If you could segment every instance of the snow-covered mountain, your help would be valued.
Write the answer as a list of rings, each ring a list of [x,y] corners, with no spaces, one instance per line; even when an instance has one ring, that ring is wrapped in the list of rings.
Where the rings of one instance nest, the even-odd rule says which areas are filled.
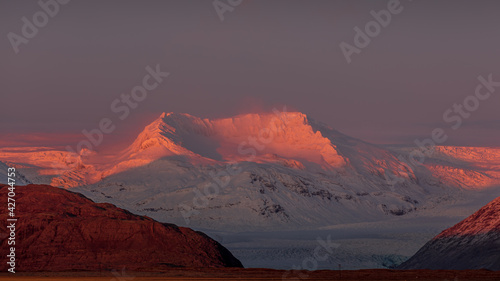
[[[484,199],[499,191],[491,187],[500,186],[500,148],[485,148],[436,146],[430,154],[424,148],[374,145],[345,135],[298,112],[249,113],[223,119],[204,119],[186,114],[165,113],[148,125],[127,148],[118,153],[81,151],[77,154],[50,147],[0,148],[0,160],[13,165],[31,182],[49,184],[78,191],[97,202],[109,202],[135,213],[148,216],[157,220],[204,230],[233,251],[247,266],[289,268],[305,259],[315,248],[318,235],[330,236],[342,247],[320,267],[325,268],[343,263],[345,268],[390,267],[402,262],[442,229],[459,221],[484,204]],[[408,155],[426,155],[423,165],[415,164]],[[275,237],[289,237],[283,242]]]
[[[372,220],[388,214],[399,215],[414,211],[432,188],[433,194],[442,193],[442,188],[429,186],[425,189],[416,184],[416,177],[389,151],[346,136],[327,127],[310,122],[304,114],[294,112],[281,114],[249,114],[231,118],[214,120],[202,119],[185,114],[164,114],[145,129],[125,152],[117,164],[103,172],[103,180],[79,190],[97,200],[113,202],[125,208],[161,220],[219,230],[231,228],[240,230],[302,228],[349,221]],[[385,172],[394,173],[406,180],[395,186],[387,183]]]
[[[379,220],[389,216],[400,216],[457,200],[464,189],[482,188],[499,183],[500,149],[478,148],[436,147],[423,165],[413,165],[408,156],[416,148],[377,146],[345,135],[298,112],[276,112],[263,114],[248,114],[222,119],[203,119],[186,114],[165,113],[145,128],[128,148],[116,155],[100,159],[98,155],[84,151],[77,155],[48,148],[4,149],[0,151],[0,158],[17,164],[32,182],[50,184],[63,187],[72,187],[97,201],[114,203],[133,212],[150,216],[158,220],[211,229],[257,230],[310,228],[342,223]]]
[[[500,270],[500,196],[464,220],[452,227],[445,230],[426,244],[410,259],[401,265],[401,269],[453,269],[457,270],[474,269],[479,269]]]
[[[50,147],[6,147],[0,149],[0,160],[10,164],[15,167],[18,173],[22,173],[30,182],[40,184],[51,184],[55,186],[64,187],[77,186],[99,180],[93,178],[99,173],[85,173],[89,170],[93,169],[93,165],[84,165],[82,162],[82,156],[73,154],[67,151]],[[1,183],[5,183],[2,179]]]

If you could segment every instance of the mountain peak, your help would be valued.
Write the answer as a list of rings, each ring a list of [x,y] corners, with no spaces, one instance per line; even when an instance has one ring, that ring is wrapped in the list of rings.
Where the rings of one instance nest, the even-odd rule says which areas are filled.
[[[212,119],[196,117],[185,113],[164,113],[140,134],[133,146],[133,151],[140,151],[153,146],[162,146],[167,148],[175,154],[193,152],[198,155],[215,160],[247,161],[251,155],[252,159],[258,154],[263,156],[270,155],[275,155],[282,158],[315,163],[323,167],[336,168],[343,166],[347,161],[337,153],[336,147],[330,140],[312,127],[306,115],[300,112],[276,112],[267,113],[248,113],[226,118]]]
[[[160,115],[159,119],[176,118],[196,118],[196,117],[191,115],[187,113],[183,113],[169,112],[164,112]]]

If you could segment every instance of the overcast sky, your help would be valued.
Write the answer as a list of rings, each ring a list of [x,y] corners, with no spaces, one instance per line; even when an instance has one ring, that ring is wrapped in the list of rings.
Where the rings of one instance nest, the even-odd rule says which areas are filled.
[[[454,122],[447,123],[442,119],[445,112],[475,92],[480,75],[500,81],[499,1],[401,1],[399,14],[392,14],[390,23],[348,62],[339,46],[343,41],[354,46],[355,26],[362,28],[374,18],[369,11],[386,9],[390,1],[246,0],[224,13],[222,22],[211,0],[147,1],[131,1],[73,0],[62,6],[34,36],[17,45],[18,53],[13,50],[12,33],[22,37],[23,16],[33,23],[33,15],[42,10],[37,1],[0,1],[0,98],[0,131],[5,138],[17,138],[22,143],[30,133],[78,136],[83,129],[94,129],[102,118],[109,117],[117,127],[114,137],[131,137],[162,112],[183,112],[202,117],[224,117],[252,111],[269,111],[276,106],[298,110],[349,135],[376,143],[410,143],[417,138],[428,138],[435,127],[443,127],[449,136],[448,145],[498,146],[500,138],[500,89],[479,105],[457,130],[450,129]],[[123,121],[109,108],[113,101],[142,83],[148,65],[154,67],[171,74],[155,89]]]

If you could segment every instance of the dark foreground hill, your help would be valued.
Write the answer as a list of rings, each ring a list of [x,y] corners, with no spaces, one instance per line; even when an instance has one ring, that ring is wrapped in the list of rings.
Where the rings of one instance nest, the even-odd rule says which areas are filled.
[[[64,271],[83,270],[88,271],[121,269],[136,270],[158,270],[175,267],[242,267],[241,263],[228,250],[205,234],[171,224],[160,223],[150,218],[136,215],[107,203],[98,204],[77,193],[46,185],[16,186],[15,205],[15,216],[19,219],[16,223],[16,271]],[[1,249],[1,256],[5,258],[9,253],[10,248],[8,244],[6,224],[7,220],[7,200],[8,186],[0,185],[0,199],[4,204],[4,210],[0,214]],[[0,270],[5,272],[9,266],[6,262],[1,262]]]
[[[455,269],[459,270],[468,269],[479,269],[500,270],[500,196],[475,213],[454,226],[444,231],[427,243],[412,257],[400,266],[401,269]]]

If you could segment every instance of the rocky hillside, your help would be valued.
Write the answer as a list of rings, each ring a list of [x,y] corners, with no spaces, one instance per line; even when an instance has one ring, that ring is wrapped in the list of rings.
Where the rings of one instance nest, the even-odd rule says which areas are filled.
[[[204,234],[171,224],[160,223],[148,217],[138,216],[107,203],[99,204],[93,202],[82,195],[47,185],[29,185],[16,187],[16,216],[18,220],[16,224],[16,271],[58,271],[81,270],[120,270],[125,267],[130,270],[154,270],[175,267],[242,267],[241,263],[224,247]],[[6,224],[2,222],[0,226],[1,240],[1,255],[6,257],[8,248],[6,236]],[[2,202],[7,202],[7,186],[3,185],[0,188],[0,197]],[[0,221],[7,221],[7,212],[1,212]],[[0,270],[7,271],[7,263],[3,262],[0,266]]]
[[[411,258],[400,266],[401,269],[454,269],[458,270],[467,269],[479,269],[500,270],[500,196],[475,213],[456,225],[444,231],[430,241]]]

